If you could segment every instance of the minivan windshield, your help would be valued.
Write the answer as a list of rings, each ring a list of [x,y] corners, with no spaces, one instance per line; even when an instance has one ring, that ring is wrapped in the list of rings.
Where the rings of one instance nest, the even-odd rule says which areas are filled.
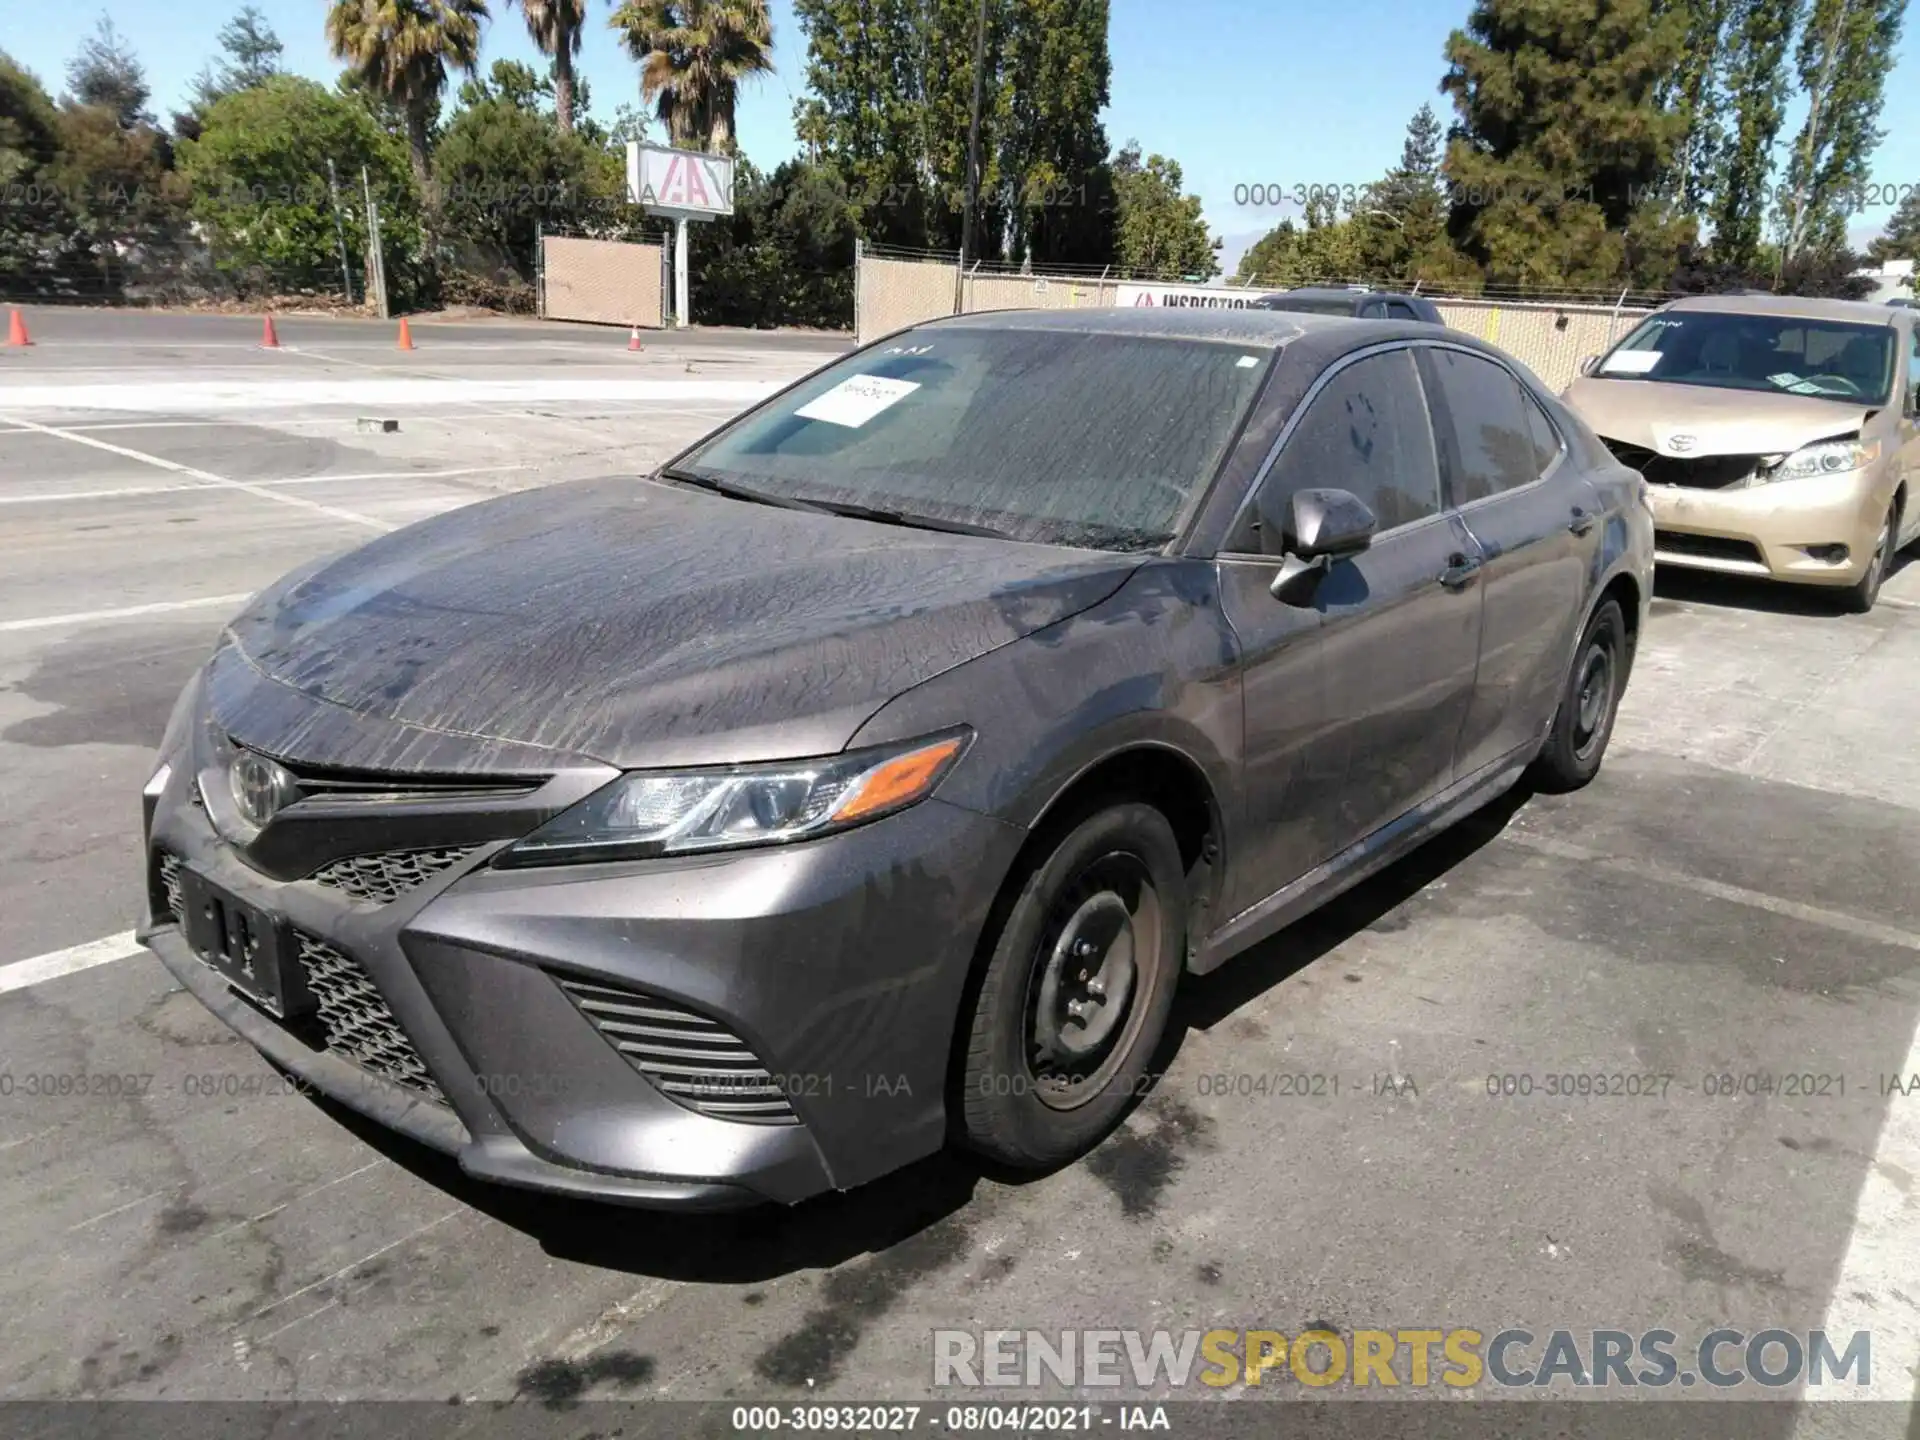
[[[1895,331],[1888,326],[1786,316],[1717,311],[1677,311],[1651,316],[1599,362],[1593,373],[1608,380],[1640,380],[1859,401],[1875,405],[1886,404],[1893,377]]]
[[[1214,474],[1270,365],[1272,350],[1217,341],[1015,328],[934,327],[908,332],[845,359],[726,429],[665,473],[717,489],[939,529],[975,530],[1029,542],[1119,550],[1155,550],[1172,538],[1183,508]]]

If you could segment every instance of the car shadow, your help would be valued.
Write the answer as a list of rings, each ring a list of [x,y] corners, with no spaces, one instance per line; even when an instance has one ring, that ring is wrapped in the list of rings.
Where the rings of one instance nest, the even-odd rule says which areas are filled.
[[[553,1257],[615,1271],[695,1283],[753,1285],[804,1269],[829,1269],[868,1254],[880,1254],[964,1210],[982,1182],[1019,1186],[1046,1176],[1009,1172],[951,1151],[937,1154],[853,1190],[826,1194],[789,1208],[773,1204],[715,1215],[652,1211],[546,1195],[479,1181],[464,1173],[454,1160],[326,1098],[311,1094],[310,1101],[395,1164],[485,1215],[532,1237]],[[1191,1030],[1206,1031],[1372,925],[1496,838],[1532,795],[1523,782],[1347,893],[1205,977],[1186,977],[1150,1073],[1164,1076]]]
[[[1666,567],[1655,569],[1655,604],[1663,600],[1813,617],[1832,617],[1845,615],[1840,602],[1841,591],[1825,587],[1791,584],[1688,568]],[[1920,565],[1920,557],[1897,553],[1883,586],[1911,566]]]

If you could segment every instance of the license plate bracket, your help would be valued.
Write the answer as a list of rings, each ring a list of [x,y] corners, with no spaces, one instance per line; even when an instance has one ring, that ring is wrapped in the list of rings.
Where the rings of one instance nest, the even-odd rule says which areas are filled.
[[[196,955],[243,995],[282,1020],[293,1019],[313,1009],[315,1004],[300,968],[294,960],[292,938],[285,922],[242,900],[183,866],[180,873],[185,915],[184,935]]]

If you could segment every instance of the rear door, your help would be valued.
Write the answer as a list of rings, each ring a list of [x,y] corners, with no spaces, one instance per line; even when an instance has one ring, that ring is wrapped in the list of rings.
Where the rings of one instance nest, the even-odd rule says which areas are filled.
[[[1463,779],[1539,738],[1549,722],[1561,690],[1601,536],[1598,492],[1572,468],[1563,436],[1510,370],[1483,355],[1443,345],[1422,345],[1419,362],[1435,422],[1444,492],[1484,556],[1481,583],[1484,596],[1476,681],[1459,739],[1455,773]]]
[[[1478,648],[1480,602],[1465,532],[1443,506],[1432,430],[1411,352],[1403,345],[1348,356],[1321,379],[1255,491],[1266,485],[1281,499],[1304,487],[1350,490],[1373,509],[1379,528],[1366,551],[1331,568],[1309,608],[1286,605],[1268,593],[1281,558],[1261,553],[1248,502],[1218,557],[1223,607],[1242,644],[1245,721],[1244,773],[1247,831],[1229,880],[1236,909],[1256,903],[1445,787],[1452,777],[1454,743],[1471,701]]]

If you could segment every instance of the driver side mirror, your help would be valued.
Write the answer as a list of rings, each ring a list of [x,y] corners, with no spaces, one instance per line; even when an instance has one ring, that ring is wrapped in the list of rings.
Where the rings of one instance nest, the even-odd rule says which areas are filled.
[[[1595,373],[1600,357],[1596,355],[1585,356],[1579,363],[1578,372],[1581,376],[1590,376]]]
[[[1284,556],[1283,565],[1269,588],[1275,598],[1292,605],[1308,605],[1322,578],[1336,562],[1366,550],[1378,525],[1371,509],[1352,493],[1337,489],[1307,489],[1293,492],[1280,507],[1259,506],[1263,551]]]

